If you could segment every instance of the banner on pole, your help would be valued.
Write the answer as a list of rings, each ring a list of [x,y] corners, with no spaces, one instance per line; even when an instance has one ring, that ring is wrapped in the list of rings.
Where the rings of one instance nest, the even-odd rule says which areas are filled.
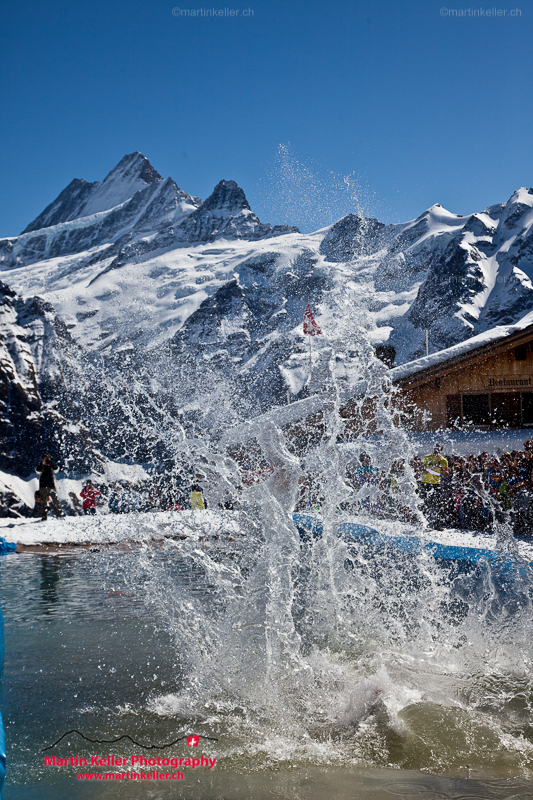
[[[316,335],[321,334],[321,330],[315,320],[311,311],[309,303],[308,304],[304,315],[303,328],[303,333],[312,336]]]

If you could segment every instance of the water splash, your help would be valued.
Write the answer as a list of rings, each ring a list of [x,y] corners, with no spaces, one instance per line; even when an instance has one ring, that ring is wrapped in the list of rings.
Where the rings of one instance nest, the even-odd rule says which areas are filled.
[[[298,454],[294,440],[271,420],[254,427],[246,446],[248,458],[271,466],[270,478],[249,486],[242,483],[238,464],[213,442],[180,438],[193,464],[201,464],[208,498],[221,498],[229,488],[239,497],[240,540],[229,541],[227,520],[237,512],[218,512],[209,518],[196,511],[188,517],[189,537],[178,545],[169,541],[158,556],[148,548],[137,558],[124,562],[124,578],[173,636],[184,680],[181,692],[151,698],[148,710],[219,738],[218,751],[238,769],[247,769],[254,755],[254,768],[285,763],[390,766],[447,773],[476,768],[500,775],[527,774],[533,762],[533,738],[528,720],[533,698],[530,584],[526,575],[519,592],[502,592],[496,572],[486,563],[468,575],[436,563],[428,553],[401,553],[385,545],[354,545],[338,536],[339,508],[347,500],[356,508],[364,493],[380,492],[379,484],[354,491],[345,479],[349,458],[369,448],[369,433],[375,435],[372,456],[381,474],[388,474],[396,460],[410,456],[405,434],[395,423],[386,371],[359,328],[352,356],[343,351],[346,332],[332,330],[324,379],[330,393],[311,453]],[[311,469],[322,500],[323,537],[302,542],[291,517],[301,482]],[[398,497],[417,514],[413,479],[407,467],[397,486]],[[398,520],[378,521],[360,516],[363,522],[407,533],[422,531]],[[341,413],[344,398],[356,388],[353,415],[359,425],[352,429]],[[197,578],[184,582],[184,568]],[[350,449],[338,444],[349,437]]]
[[[375,216],[385,213],[376,195],[370,189],[364,179],[354,171],[346,175],[337,174],[331,170],[324,170],[312,162],[300,160],[294,153],[290,143],[281,143],[272,162],[267,168],[267,179],[258,189],[259,204],[264,207],[260,214],[279,223],[295,225],[303,232],[311,232],[331,224],[347,214],[352,213],[361,216]]]

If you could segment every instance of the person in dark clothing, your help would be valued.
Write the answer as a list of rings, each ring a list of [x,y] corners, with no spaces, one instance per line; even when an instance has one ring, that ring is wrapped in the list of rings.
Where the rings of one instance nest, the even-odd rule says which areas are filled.
[[[183,507],[182,493],[173,478],[170,476],[164,488],[164,493],[162,497],[162,506],[163,510],[174,510],[181,511]]]
[[[34,494],[34,509],[32,515],[34,517],[41,517],[41,503],[40,494],[39,490],[36,490]]]
[[[36,470],[40,477],[39,482],[39,491],[41,511],[41,521],[47,520],[47,503],[49,497],[52,501],[53,507],[57,517],[62,518],[65,516],[62,511],[57,494],[55,482],[55,474],[59,468],[50,458],[49,454],[44,454],[41,463],[37,465]]]

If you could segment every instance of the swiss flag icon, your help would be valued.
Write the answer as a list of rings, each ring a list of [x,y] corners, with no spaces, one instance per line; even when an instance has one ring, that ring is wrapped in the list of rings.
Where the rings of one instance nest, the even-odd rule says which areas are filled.
[[[190,747],[197,747],[199,743],[199,738],[196,734],[191,736],[187,737],[187,745]]]

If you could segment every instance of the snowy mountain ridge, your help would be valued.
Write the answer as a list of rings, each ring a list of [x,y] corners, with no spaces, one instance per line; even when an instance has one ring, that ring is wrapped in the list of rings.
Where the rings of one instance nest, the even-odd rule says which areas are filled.
[[[133,197],[136,192],[154,182],[163,180],[161,176],[144,156],[137,151],[124,157],[106,177],[103,182],[89,183],[82,179],[74,179],[60,194],[38,217],[27,226],[23,233],[26,233],[95,214],[121,205]]]
[[[263,225],[250,209],[243,191],[234,181],[220,181],[209,198],[204,202],[179,188],[172,178],[163,179],[143,155],[137,152],[124,157],[102,182],[88,183],[77,178],[17,237],[0,239],[0,269],[23,266],[52,258],[74,254],[101,246],[111,253],[118,253],[121,246],[142,240],[146,243],[146,236],[158,234],[165,239],[165,245],[182,242],[211,241],[222,236],[233,238],[259,238],[278,235],[293,229],[286,226]]]

